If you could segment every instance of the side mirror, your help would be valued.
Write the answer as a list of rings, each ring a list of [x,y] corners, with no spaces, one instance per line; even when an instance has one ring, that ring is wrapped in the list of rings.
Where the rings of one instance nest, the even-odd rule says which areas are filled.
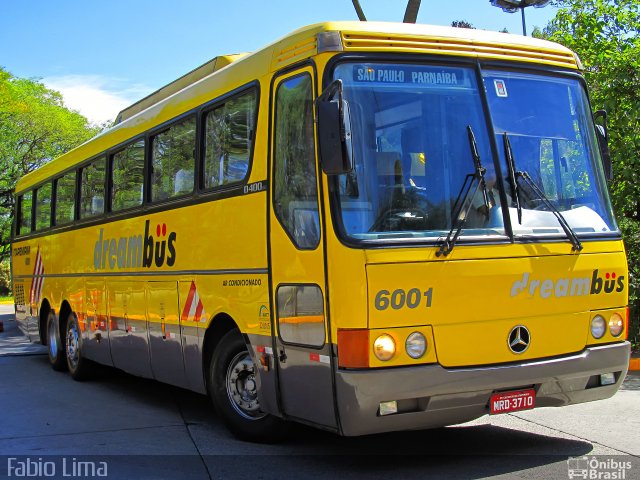
[[[354,167],[350,113],[348,102],[342,97],[342,81],[338,79],[331,83],[317,100],[316,105],[320,157],[322,169],[327,175],[335,175],[348,173],[352,171]]]
[[[604,171],[606,179],[610,182],[613,178],[613,170],[610,152],[608,144],[607,114],[605,110],[599,110],[593,115],[596,129],[596,133],[601,154]],[[601,119],[601,123],[597,122]]]

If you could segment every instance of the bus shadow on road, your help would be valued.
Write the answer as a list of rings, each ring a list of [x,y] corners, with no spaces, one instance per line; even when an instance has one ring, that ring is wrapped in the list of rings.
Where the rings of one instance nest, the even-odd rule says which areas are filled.
[[[530,469],[553,471],[547,478],[566,475],[566,462],[568,458],[586,455],[593,451],[593,445],[586,441],[559,437],[491,424],[473,424],[428,430],[397,432],[359,437],[340,437],[332,433],[294,424],[288,437],[281,443],[268,445],[243,442],[235,438],[225,429],[206,396],[149,380],[143,380],[111,368],[99,381],[105,389],[114,390],[132,402],[147,402],[155,408],[163,408],[179,412],[198,451],[213,478],[235,478],[233,470],[250,456],[253,471],[257,468],[266,474],[261,478],[271,478],[270,472],[279,477],[307,472],[322,473],[323,478],[334,473],[341,476],[374,478],[423,475],[468,478],[479,478]],[[247,473],[237,472],[239,478]]]

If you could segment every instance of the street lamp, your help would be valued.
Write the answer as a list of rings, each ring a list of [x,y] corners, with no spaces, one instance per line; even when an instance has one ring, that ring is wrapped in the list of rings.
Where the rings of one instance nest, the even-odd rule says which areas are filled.
[[[525,8],[530,7],[541,8],[549,4],[551,0],[490,0],[490,2],[493,6],[501,8],[504,11],[510,13],[514,13],[519,10],[521,10],[522,17],[523,33],[526,36]]]

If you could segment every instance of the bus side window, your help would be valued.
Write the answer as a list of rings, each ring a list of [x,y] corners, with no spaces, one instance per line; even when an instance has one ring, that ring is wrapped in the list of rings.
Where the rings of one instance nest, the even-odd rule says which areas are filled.
[[[143,203],[144,183],[144,156],[145,144],[144,140],[139,140],[112,155],[111,159],[112,163],[111,173],[112,177],[112,186],[111,211],[118,211],[138,206]]]
[[[278,86],[275,102],[274,160],[275,164],[274,181],[274,210],[283,227],[289,234],[296,246],[301,249],[313,249],[317,247],[320,237],[316,179],[314,140],[313,131],[314,122],[313,117],[312,84],[310,75],[305,73],[285,80]]]
[[[222,105],[207,113],[205,123],[205,143],[203,188],[209,189],[235,183],[242,182],[247,176],[251,154],[251,145],[253,136],[256,108],[256,91],[250,91],[239,96],[228,100]]]
[[[44,184],[36,190],[36,199],[35,222],[35,230],[41,230],[51,226],[51,209],[52,187],[51,182]]]
[[[55,225],[61,225],[74,221],[75,211],[76,171],[73,171],[63,176],[58,178],[55,183],[56,193],[55,216]]]
[[[30,191],[20,196],[18,200],[19,208],[19,218],[17,226],[17,234],[26,234],[32,231],[32,192]]]
[[[192,117],[173,125],[167,130],[152,138],[151,179],[151,198],[153,202],[160,201],[192,193],[194,189],[195,154],[196,134],[196,118]]]
[[[81,169],[81,183],[80,206],[80,218],[89,218],[104,213],[104,195],[105,177],[106,157],[101,157]]]

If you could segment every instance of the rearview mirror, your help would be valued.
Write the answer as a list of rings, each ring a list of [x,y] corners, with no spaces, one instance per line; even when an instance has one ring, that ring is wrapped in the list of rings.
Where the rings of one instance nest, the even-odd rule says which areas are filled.
[[[593,116],[595,124],[597,137],[602,159],[602,162],[606,179],[610,182],[613,178],[613,171],[611,157],[608,142],[607,113],[605,110],[598,110]],[[597,122],[601,119],[601,123]]]
[[[348,173],[354,169],[350,113],[348,102],[342,97],[342,81],[338,79],[331,83],[317,100],[316,105],[320,157],[322,169],[327,175],[334,175]]]

